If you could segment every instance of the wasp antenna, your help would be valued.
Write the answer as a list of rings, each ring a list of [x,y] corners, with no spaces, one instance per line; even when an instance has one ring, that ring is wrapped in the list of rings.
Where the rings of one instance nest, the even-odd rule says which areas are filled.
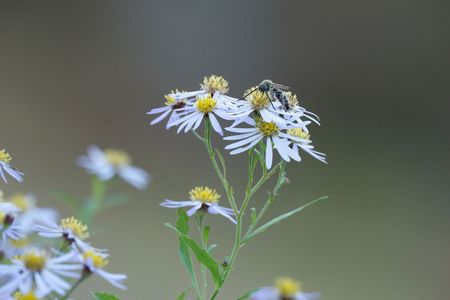
[[[245,98],[258,90],[258,88],[255,88],[246,94],[241,98],[238,100],[245,100]]]

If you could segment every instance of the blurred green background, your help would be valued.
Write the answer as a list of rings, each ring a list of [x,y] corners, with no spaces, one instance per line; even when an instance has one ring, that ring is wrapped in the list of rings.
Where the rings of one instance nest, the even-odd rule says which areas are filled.
[[[132,202],[127,206],[113,209],[99,216],[96,221],[98,232],[93,241],[96,246],[109,248],[113,256],[108,271],[128,273],[129,292],[117,292],[124,299],[172,299],[189,283],[176,255],[176,237],[161,224],[175,221],[175,211],[158,206],[164,198],[185,199],[190,188],[204,184],[220,189],[203,147],[191,135],[177,135],[174,130],[166,131],[162,125],[150,127],[145,112],[162,104],[164,94],[174,88],[194,90],[204,75],[221,74],[230,82],[232,95],[238,96],[248,87],[266,78],[291,86],[302,98],[302,105],[321,116],[322,126],[313,128],[312,137],[318,149],[328,153],[329,166],[306,157],[302,164],[289,164],[288,173],[292,183],[285,188],[270,215],[274,216],[318,196],[329,195],[330,199],[275,227],[253,241],[242,251],[233,274],[220,299],[233,299],[250,289],[271,283],[274,277],[288,275],[302,280],[307,290],[321,291],[324,300],[450,299],[450,232],[449,52],[449,2],[444,1],[397,0],[291,1],[0,1],[0,143],[14,156],[14,165],[26,173],[25,184],[0,185],[7,195],[18,190],[37,193],[42,205],[57,206],[66,214],[71,213],[49,196],[52,190],[61,189],[82,196],[88,194],[88,177],[74,162],[90,143],[126,149],[134,158],[134,162],[152,173],[155,179],[147,191],[140,193],[122,183],[120,189],[131,192]],[[213,242],[221,244],[215,256],[220,259],[230,251],[234,229],[224,218],[210,218],[212,225]],[[245,156],[228,157],[233,181],[240,189],[245,179]],[[77,292],[76,299],[88,299],[87,292],[96,289],[115,290],[102,280],[92,280]],[[252,204],[257,207],[263,201],[262,196]]]

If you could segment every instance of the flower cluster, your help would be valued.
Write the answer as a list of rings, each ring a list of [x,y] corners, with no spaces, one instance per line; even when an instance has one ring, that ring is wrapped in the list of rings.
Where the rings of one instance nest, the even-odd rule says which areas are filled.
[[[244,152],[260,144],[265,150],[265,162],[268,169],[272,168],[273,156],[273,149],[276,149],[281,158],[287,162],[292,160],[301,161],[300,150],[325,163],[325,154],[315,150],[310,137],[308,126],[313,123],[319,124],[318,117],[300,106],[297,96],[290,91],[284,86],[265,80],[260,84],[247,90],[242,98],[234,98],[227,95],[229,89],[227,81],[220,76],[213,75],[209,77],[205,77],[200,90],[188,92],[175,91],[165,96],[166,100],[164,107],[153,109],[147,114],[161,114],[152,121],[152,125],[160,122],[170,115],[166,128],[177,126],[177,132],[187,132],[198,129],[204,120],[208,120],[215,132],[222,136],[224,133],[219,119],[233,122],[226,129],[230,134],[223,139],[233,142],[225,147],[232,155]]]
[[[16,194],[6,199],[2,198],[0,202],[0,232],[2,236],[0,243],[0,299],[43,299],[51,295],[64,296],[77,282],[85,279],[92,274],[97,274],[115,286],[124,289],[123,281],[127,275],[109,273],[103,269],[107,263],[108,251],[94,248],[86,240],[89,236],[88,227],[73,217],[63,219],[58,222],[58,214],[54,209],[36,207],[36,198],[29,194]],[[48,242],[40,237],[49,238]]]
[[[220,197],[216,190],[203,186],[194,187],[189,193],[190,200],[178,201],[166,199],[159,205],[165,207],[178,209],[178,220],[176,225],[166,224],[167,227],[175,231],[179,238],[179,256],[191,280],[191,290],[196,294],[195,298],[203,300],[216,298],[233,269],[239,250],[250,240],[270,227],[299,212],[308,206],[327,197],[321,197],[275,218],[262,225],[260,223],[283,185],[289,182],[286,176],[285,163],[292,161],[301,161],[300,152],[307,153],[317,160],[326,163],[326,155],[315,150],[310,138],[309,125],[319,123],[318,117],[300,106],[297,96],[290,91],[289,87],[266,80],[247,90],[242,98],[234,98],[227,95],[229,88],[228,82],[222,77],[213,75],[204,78],[199,90],[193,91],[172,92],[166,96],[165,106],[151,110],[148,114],[160,114],[149,124],[154,125],[169,117],[166,128],[177,127],[177,132],[191,132],[205,144],[212,165],[225,191],[230,208],[218,205]],[[225,147],[231,155],[248,152],[248,180],[243,197],[235,196],[235,190],[229,182],[225,159],[220,150],[212,147],[211,131],[224,136],[222,121],[231,122],[225,129],[227,133],[223,139],[230,142]],[[209,245],[210,226],[205,223],[205,213],[224,216],[235,225],[235,239],[231,254],[217,262],[210,253],[217,245]],[[263,300],[312,300],[320,298],[318,293],[306,293],[302,292],[300,283],[289,278],[282,278],[277,280],[274,287],[262,287],[238,299]],[[278,177],[274,188],[268,195],[266,202],[259,211],[255,208],[251,208],[250,219],[244,221],[247,209],[252,198],[265,182],[278,172]],[[197,239],[190,237],[188,221],[194,216],[199,232]],[[201,267],[202,280],[198,280],[191,258],[191,252],[195,254]],[[208,282],[206,270],[209,271],[216,286],[209,297],[208,293]],[[273,167],[273,154],[275,148],[282,160]],[[262,174],[258,181],[254,180],[259,165]],[[178,299],[187,299],[188,290],[179,295]],[[204,135],[198,134],[197,129],[204,124]],[[246,232],[243,224],[249,224]]]
[[[35,195],[18,193],[6,198],[0,190],[0,299],[15,300],[33,300],[54,299],[65,300],[80,283],[93,274],[100,276],[117,288],[127,289],[123,282],[127,275],[110,273],[104,270],[108,263],[109,254],[107,250],[95,248],[87,241],[90,235],[86,224],[74,217],[59,219],[58,213],[54,209],[38,207]],[[107,183],[115,177],[119,177],[138,189],[144,189],[150,181],[150,175],[142,169],[131,165],[131,158],[127,153],[114,149],[101,150],[96,146],[90,146],[88,150],[88,154],[79,158],[78,163],[92,175],[92,194],[83,201],[78,201],[74,196],[73,206],[80,206],[76,213],[88,222],[105,204],[112,205],[108,202]],[[20,182],[23,174],[9,166],[11,158],[4,150],[0,150],[0,176],[6,182],[4,171]]]

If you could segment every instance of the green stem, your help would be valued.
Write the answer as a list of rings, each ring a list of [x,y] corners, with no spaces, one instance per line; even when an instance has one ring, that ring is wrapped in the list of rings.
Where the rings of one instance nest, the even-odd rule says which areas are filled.
[[[229,257],[229,263],[227,268],[223,272],[220,285],[216,287],[210,299],[211,300],[217,299],[216,298],[233,269],[233,267],[240,249],[243,245],[242,240],[242,234],[243,216],[252,197],[271,176],[279,169],[281,170],[284,169],[284,164],[280,163],[271,170],[267,170],[264,163],[264,146],[261,144],[261,150],[252,149],[249,151],[248,180],[245,193],[245,197],[242,203],[241,209],[239,210],[235,201],[232,188],[225,176],[225,166],[223,166],[223,174],[220,169],[216,159],[216,155],[211,142],[211,124],[208,118],[205,121],[205,131],[203,139],[209,155],[213,167],[226,192],[229,203],[234,212],[237,223],[233,248]],[[255,168],[257,162],[254,155],[256,152],[256,159],[260,161],[263,172],[262,176],[253,187],[253,180]],[[219,151],[217,155],[220,155]]]
[[[256,226],[265,214],[268,209],[275,199],[277,195],[279,190],[285,182],[284,174],[285,170],[285,163],[286,162],[282,161],[276,166],[279,167],[279,172],[276,185],[275,186],[273,190],[270,194],[266,202],[260,212],[257,216],[254,222],[252,222],[243,240],[246,240],[246,237],[250,235]]]
[[[76,282],[75,283],[69,291],[62,297],[58,300],[67,300],[68,298],[76,289],[84,280],[90,276],[90,273],[86,273],[84,272],[81,278]]]
[[[214,150],[212,146],[211,139],[211,124],[208,118],[205,121],[205,134],[204,138],[205,144],[209,154],[210,160],[217,175],[226,192],[228,201],[236,216],[237,216],[239,211],[234,198],[232,187],[222,173],[217,162]]]

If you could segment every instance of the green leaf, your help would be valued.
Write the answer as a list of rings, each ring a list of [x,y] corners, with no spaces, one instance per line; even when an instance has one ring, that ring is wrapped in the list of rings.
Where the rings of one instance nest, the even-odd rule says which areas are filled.
[[[194,288],[198,289],[198,284],[197,280],[196,275],[189,250],[189,248],[185,241],[180,237],[179,242],[178,254],[181,262],[184,266],[191,280],[192,284]],[[188,224],[189,218],[186,213],[183,209],[179,208],[177,211],[178,216],[178,220],[176,224],[176,229],[181,233],[187,235],[189,231],[189,226]]]
[[[91,295],[97,300],[121,300],[118,297],[112,294],[108,294],[104,292],[96,292]]]
[[[314,204],[320,201],[328,198],[327,196],[323,196],[323,197],[318,198],[300,207],[291,211],[281,215],[271,220],[258,228],[246,236],[242,241],[242,243],[243,243],[249,240],[255,236],[265,231],[270,227],[281,222],[282,221],[297,213]]]
[[[255,289],[251,291],[248,292],[242,296],[237,299],[238,300],[246,300],[251,296],[253,296],[251,295],[260,289],[258,288],[256,289]]]
[[[192,239],[185,234],[180,231],[172,225],[166,222],[165,226],[175,231],[179,236],[187,245],[194,253],[198,261],[205,266],[209,270],[214,281],[216,286],[220,286],[221,282],[221,276],[219,266],[217,262],[211,257],[207,251],[203,249]]]
[[[188,295],[188,294],[192,287],[190,287],[188,288],[181,293],[177,298],[177,300],[185,300],[187,295]]]

